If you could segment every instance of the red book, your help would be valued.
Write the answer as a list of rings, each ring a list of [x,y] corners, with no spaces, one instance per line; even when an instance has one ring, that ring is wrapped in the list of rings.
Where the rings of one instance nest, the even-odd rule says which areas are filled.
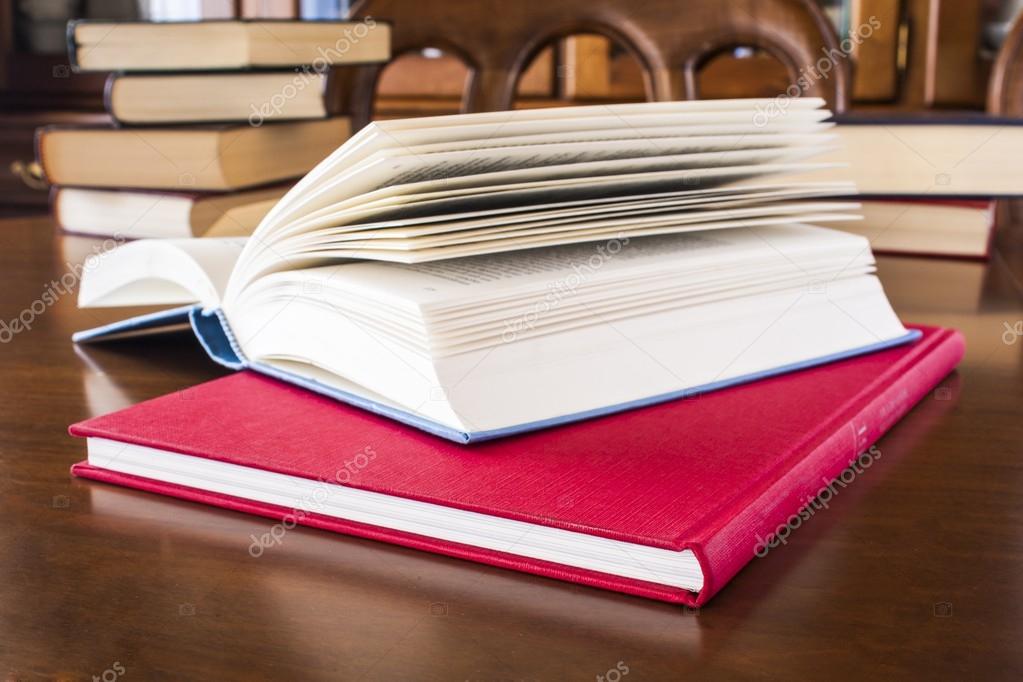
[[[952,330],[923,328],[923,338],[911,344],[699,396],[466,447],[359,409],[250,372],[239,373],[71,426],[72,434],[88,438],[89,460],[71,468],[76,475],[268,517],[278,522],[249,547],[254,556],[273,549],[275,534],[295,523],[378,540],[554,578],[692,606],[702,605],[756,555],[763,555],[796,515],[837,477],[843,482],[875,463],[869,447],[956,366],[964,351],[962,335]]]

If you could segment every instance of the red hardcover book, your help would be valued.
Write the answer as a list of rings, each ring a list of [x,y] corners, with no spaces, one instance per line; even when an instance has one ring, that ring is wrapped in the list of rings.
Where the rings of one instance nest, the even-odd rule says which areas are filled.
[[[962,335],[952,329],[922,328],[923,337],[912,344],[723,390],[596,419],[467,446],[454,443],[255,373],[240,373],[74,425],[70,433],[88,438],[89,460],[71,468],[75,475],[268,517],[286,526],[296,523],[669,602],[701,606],[747,563],[771,545],[773,536],[836,477],[873,464],[868,448],[957,365],[964,351]],[[254,555],[273,545],[274,526],[248,549]]]

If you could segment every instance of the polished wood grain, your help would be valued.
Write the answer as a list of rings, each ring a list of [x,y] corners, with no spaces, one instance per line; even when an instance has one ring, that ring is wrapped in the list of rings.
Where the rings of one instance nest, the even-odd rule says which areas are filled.
[[[625,681],[719,679],[1021,679],[1023,669],[1023,338],[1003,343],[1004,329],[1023,319],[1017,232],[1004,231],[1006,238],[991,263],[882,257],[881,275],[904,320],[960,327],[968,339],[968,352],[960,368],[880,441],[881,460],[789,538],[788,545],[751,564],[700,612],[299,527],[257,560],[249,555],[250,536],[268,531],[267,520],[70,478],[67,467],[83,457],[83,443],[66,435],[67,424],[222,375],[188,335],[76,349],[67,339],[74,330],[117,318],[119,313],[78,311],[72,295],[60,295],[34,317],[31,328],[2,344],[0,406],[0,675],[15,680],[458,680],[614,680],[626,666]],[[98,242],[55,235],[48,217],[0,220],[0,321],[21,315]]]

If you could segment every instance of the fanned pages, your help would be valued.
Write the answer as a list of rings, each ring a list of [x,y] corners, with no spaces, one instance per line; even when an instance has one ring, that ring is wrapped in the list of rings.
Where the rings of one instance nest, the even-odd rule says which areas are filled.
[[[459,441],[478,440],[650,403],[897,344],[912,337],[895,317],[875,276],[869,244],[862,238],[806,224],[855,220],[858,204],[827,199],[854,191],[848,183],[785,180],[824,167],[811,158],[834,145],[820,100],[794,100],[786,116],[761,124],[753,115],[760,100],[674,102],[489,113],[372,123],[334,152],[281,199],[242,247],[234,240],[141,241],[119,248],[86,274],[79,301],[84,306],[196,303],[191,322],[210,354],[228,366],[257,369]],[[182,312],[147,317],[145,329],[181,323]],[[99,339],[125,330],[117,324],[79,334],[77,340]]]

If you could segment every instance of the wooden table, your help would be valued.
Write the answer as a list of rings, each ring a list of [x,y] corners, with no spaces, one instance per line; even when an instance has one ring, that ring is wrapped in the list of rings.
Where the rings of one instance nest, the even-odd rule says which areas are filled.
[[[222,375],[187,335],[77,350],[68,340],[72,331],[115,318],[117,313],[76,310],[74,295],[62,295],[2,348],[0,475],[0,670],[9,679],[153,679],[594,680],[703,679],[707,677],[1021,679],[1023,665],[1023,338],[1003,342],[1004,327],[1023,319],[1020,249],[1007,249],[988,264],[906,258],[881,258],[881,272],[891,298],[905,321],[955,326],[965,331],[969,350],[960,368],[880,442],[881,462],[791,537],[787,547],[751,564],[700,612],[308,529],[291,530],[278,551],[249,556],[250,535],[267,531],[267,520],[73,479],[67,469],[83,456],[83,443],[66,435],[67,424]],[[9,320],[31,305],[91,242],[54,235],[47,217],[0,220],[0,320]]]

